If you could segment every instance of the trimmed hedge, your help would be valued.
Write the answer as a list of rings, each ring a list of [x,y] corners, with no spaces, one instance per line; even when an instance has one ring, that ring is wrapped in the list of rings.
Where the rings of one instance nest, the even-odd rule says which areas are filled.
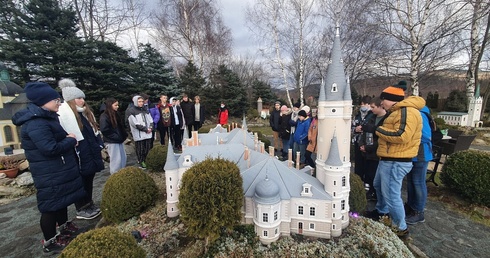
[[[102,216],[110,222],[119,223],[139,214],[155,203],[158,193],[158,189],[153,179],[139,168],[133,167],[126,167],[109,177],[103,189],[101,205]]]
[[[361,214],[365,212],[367,204],[366,193],[362,179],[356,174],[354,173],[350,173],[350,181],[349,179],[350,187],[349,201],[350,211],[352,212],[361,213]]]
[[[459,193],[473,203],[480,204],[490,207],[490,175],[489,171],[490,163],[490,153],[472,150],[466,150],[449,155],[442,168],[441,179],[445,186]]]
[[[112,257],[145,258],[147,253],[139,246],[134,238],[130,234],[124,233],[113,227],[105,227],[103,228],[95,229],[79,235],[65,248],[59,257],[64,258],[77,258],[81,257],[86,258]]]
[[[147,168],[153,172],[163,172],[164,170],[164,166],[166,162],[168,148],[167,146],[159,145],[155,145],[149,152],[146,158],[146,162]]]

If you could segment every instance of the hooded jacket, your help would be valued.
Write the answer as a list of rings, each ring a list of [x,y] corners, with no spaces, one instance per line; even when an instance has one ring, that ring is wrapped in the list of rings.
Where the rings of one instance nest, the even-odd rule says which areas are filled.
[[[382,126],[379,126],[376,130],[376,134],[378,137],[378,144],[377,155],[383,160],[406,161],[411,161],[417,154],[421,140],[422,130],[422,118],[419,110],[421,110],[425,105],[425,101],[423,98],[416,96],[411,96],[397,103],[389,110],[389,114],[384,121]]]
[[[416,162],[427,162],[433,159],[432,148],[432,129],[430,125],[429,118],[431,116],[429,108],[425,105],[420,111],[422,118],[423,125],[422,128],[421,142],[419,147],[418,154],[414,159],[413,161]]]
[[[144,106],[142,107],[138,107],[138,99],[142,97],[139,96],[134,96],[132,100],[134,105],[128,111],[129,114],[128,119],[132,135],[135,141],[141,141],[147,139],[152,139],[152,133],[147,133],[148,129],[153,129],[153,120],[151,116]]]
[[[22,146],[25,151],[25,155],[29,163],[32,175],[37,192],[36,194],[39,211],[43,213],[56,211],[60,209],[65,208],[81,198],[85,196],[82,179],[79,172],[79,166],[75,152],[76,139],[69,137],[59,123],[58,116],[55,112],[48,111],[30,102],[27,108],[16,113],[12,118],[12,122],[17,126],[21,126],[21,138]]]

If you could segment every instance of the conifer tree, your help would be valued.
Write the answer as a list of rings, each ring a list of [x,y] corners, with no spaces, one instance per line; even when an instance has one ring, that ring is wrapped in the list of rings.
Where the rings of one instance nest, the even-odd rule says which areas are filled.
[[[202,75],[202,71],[200,70],[190,61],[187,64],[182,73],[181,72],[179,87],[183,91],[192,99],[197,95],[202,95],[203,88],[206,84],[206,82]]]
[[[210,77],[209,84],[204,88],[203,95],[206,96],[205,103],[209,110],[216,111],[211,115],[215,115],[221,102],[224,102],[227,107],[230,116],[241,117],[247,112],[249,105],[247,98],[246,89],[241,83],[237,74],[232,71],[224,65],[220,65],[217,69],[212,71]]]
[[[262,99],[263,103],[274,103],[277,99],[277,97],[272,93],[271,86],[268,84],[262,81],[256,79],[252,82],[253,98],[251,101],[252,104],[256,102],[259,97]]]
[[[160,52],[149,44],[139,44],[139,53],[135,63],[138,65],[138,73],[136,81],[136,84],[144,88],[143,92],[144,92],[155,98],[157,98],[159,94],[165,94],[171,96],[179,95],[181,90],[177,86],[176,80],[174,76],[173,69],[169,64],[169,61],[164,58]]]

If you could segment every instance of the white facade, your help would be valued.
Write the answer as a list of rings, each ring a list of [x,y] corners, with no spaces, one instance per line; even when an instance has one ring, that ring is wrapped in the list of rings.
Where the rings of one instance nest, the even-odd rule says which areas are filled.
[[[339,32],[338,27],[332,51],[331,61],[328,67],[326,81],[322,84],[318,105],[318,129],[316,171],[316,177],[311,176],[311,167],[306,167],[301,170],[292,168],[293,160],[281,161],[274,157],[272,147],[270,155],[264,151],[263,144],[255,137],[246,131],[246,125],[244,121],[241,128],[236,128],[229,132],[223,132],[218,126],[207,134],[198,134],[193,132],[193,138],[185,140],[182,154],[176,156],[169,145],[167,161],[165,166],[167,189],[167,216],[172,217],[178,216],[179,212],[177,207],[180,181],[185,171],[195,163],[210,157],[221,157],[235,162],[239,168],[242,176],[244,197],[242,209],[243,216],[242,223],[253,224],[257,235],[263,244],[270,244],[282,236],[293,233],[322,238],[338,237],[349,224],[349,177],[351,165],[350,160],[350,130],[352,111],[352,104],[350,89],[345,76],[340,50]]]

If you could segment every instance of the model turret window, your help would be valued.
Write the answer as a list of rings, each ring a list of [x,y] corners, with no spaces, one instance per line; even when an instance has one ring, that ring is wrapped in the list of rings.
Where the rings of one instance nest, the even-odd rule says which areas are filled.
[[[333,223],[332,228],[333,231],[334,229],[335,231],[336,227]]]
[[[310,207],[310,216],[315,216],[315,207]]]
[[[333,83],[331,88],[331,92],[338,92],[338,88],[336,83]]]
[[[14,140],[13,136],[12,127],[8,125],[4,127],[4,131],[5,137],[6,142],[13,142]]]
[[[342,178],[342,186],[345,187],[346,185],[346,178],[344,175]]]
[[[268,231],[264,230],[266,231],[263,231],[263,236],[266,237],[268,236]]]
[[[173,178],[169,177],[169,181],[172,181],[172,179]]]
[[[275,231],[275,235],[279,234],[278,233],[278,229],[276,227]]]
[[[303,215],[303,206],[299,206],[298,209],[298,214]]]
[[[315,224],[314,223],[310,223],[310,230],[314,230],[315,228]]]
[[[334,113],[336,112],[336,109],[332,109],[331,112]]]
[[[336,186],[336,181],[333,181],[333,185]]]
[[[341,203],[341,210],[345,210],[345,200],[342,200]]]
[[[275,222],[278,218],[278,213],[276,210],[274,213],[274,220]]]
[[[169,185],[169,189],[172,189],[172,185]]]
[[[263,222],[268,222],[268,213],[263,213]]]

